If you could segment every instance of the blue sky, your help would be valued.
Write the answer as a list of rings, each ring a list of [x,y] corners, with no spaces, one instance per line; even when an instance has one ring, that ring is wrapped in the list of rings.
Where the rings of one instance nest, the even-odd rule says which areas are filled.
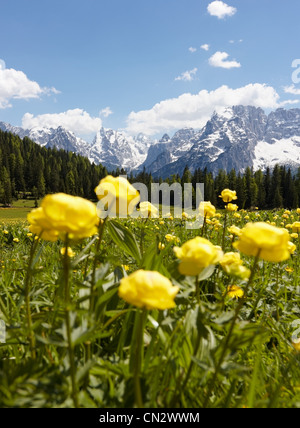
[[[143,132],[155,136],[187,126],[201,127],[214,111],[235,104],[251,104],[269,110],[283,106],[287,108],[300,107],[300,82],[292,78],[292,73],[300,69],[300,59],[297,68],[292,68],[292,62],[300,57],[299,28],[300,0],[228,0],[222,1],[202,0],[20,0],[0,0],[0,120],[21,126],[63,126],[89,139],[100,126],[122,129],[132,134]]]

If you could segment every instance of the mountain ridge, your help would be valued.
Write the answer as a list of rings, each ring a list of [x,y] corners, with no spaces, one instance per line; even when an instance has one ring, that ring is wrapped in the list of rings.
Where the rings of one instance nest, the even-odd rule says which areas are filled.
[[[300,109],[278,109],[267,114],[260,108],[249,106],[234,106],[221,109],[213,114],[211,118],[201,130],[190,128],[179,129],[171,138],[167,133],[158,141],[154,141],[142,134],[135,136],[128,136],[124,132],[101,128],[97,133],[91,144],[77,137],[71,132],[61,127],[55,128],[35,128],[27,130],[0,121],[0,129],[16,134],[23,138],[27,136],[41,146],[55,147],[80,154],[96,164],[100,163],[111,170],[123,168],[129,172],[133,171],[137,172],[144,169],[156,176],[160,176],[164,178],[173,174],[181,174],[187,165],[193,173],[198,168],[202,169],[206,168],[215,174],[221,169],[228,171],[234,169],[238,172],[244,172],[246,168],[263,169],[267,167],[274,167],[276,163],[287,165],[294,168],[300,166]]]

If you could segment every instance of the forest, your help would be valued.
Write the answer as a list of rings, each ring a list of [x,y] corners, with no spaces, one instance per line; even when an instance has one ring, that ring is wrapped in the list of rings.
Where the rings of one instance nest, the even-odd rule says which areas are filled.
[[[94,190],[100,180],[109,173],[115,176],[126,175],[125,170],[108,171],[104,166],[92,164],[88,159],[79,155],[61,150],[42,147],[27,138],[22,139],[10,133],[0,131],[0,203],[4,206],[10,206],[14,199],[18,199],[30,197],[37,200],[50,193],[62,192],[83,197],[89,199],[95,199]],[[166,180],[154,177],[145,170],[135,175],[131,172],[128,178],[131,183],[137,182],[146,184],[150,191],[151,183],[155,182],[180,183],[192,183],[194,187],[199,183],[204,183],[205,193],[205,200],[211,201],[217,207],[222,208],[222,202],[218,196],[225,187],[236,190],[240,209],[250,209],[256,207],[260,209],[298,208],[300,199],[300,168],[296,171],[284,166],[277,165],[272,169],[253,171],[250,167],[242,174],[233,170],[228,173],[221,169],[216,177],[208,169],[202,170],[198,169],[193,173],[186,167],[182,176],[174,175]]]

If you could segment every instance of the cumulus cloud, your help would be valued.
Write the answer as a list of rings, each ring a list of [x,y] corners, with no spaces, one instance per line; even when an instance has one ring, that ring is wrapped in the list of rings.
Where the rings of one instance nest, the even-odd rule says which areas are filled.
[[[194,78],[198,70],[199,69],[195,68],[189,71],[184,72],[179,76],[175,78],[175,81],[190,81],[194,80]]]
[[[149,135],[155,135],[164,132],[181,129],[185,127],[202,128],[210,118],[214,111],[219,111],[225,107],[237,105],[250,105],[263,108],[276,108],[280,107],[279,96],[274,88],[263,84],[252,84],[236,89],[232,89],[224,85],[213,91],[202,90],[197,94],[186,93],[176,98],[164,100],[150,108],[152,109],[136,112],[131,112],[127,120],[127,132],[131,134],[142,132]]]
[[[240,68],[241,66],[240,62],[234,61],[236,60],[232,61],[226,60],[229,58],[229,54],[225,52],[223,52],[217,51],[209,60],[209,64],[214,67],[229,69],[236,68]]]
[[[215,16],[219,19],[224,19],[224,18],[233,16],[237,12],[237,8],[228,5],[222,1],[213,1],[213,2],[209,4],[207,8],[208,12],[211,16]]]
[[[204,44],[201,46],[201,50],[202,49],[206,51],[209,51],[210,47],[210,45],[208,44]]]
[[[23,128],[27,129],[38,128],[52,128],[56,129],[61,126],[77,135],[85,135],[90,134],[96,132],[101,128],[102,124],[101,119],[96,117],[92,117],[85,111],[81,109],[73,109],[65,112],[54,114],[46,114],[35,116],[33,114],[27,113],[23,116],[22,123]]]
[[[191,53],[194,53],[198,50],[196,48],[192,47],[190,47],[189,50]]]
[[[113,112],[110,107],[105,107],[107,108],[102,109],[99,114],[103,117],[106,118],[113,114]]]
[[[60,93],[54,88],[41,87],[38,83],[29,79],[24,72],[13,69],[7,69],[4,61],[0,59],[0,109],[4,109],[12,107],[11,101],[16,99],[25,100],[36,99],[44,95],[48,95],[56,94]]]

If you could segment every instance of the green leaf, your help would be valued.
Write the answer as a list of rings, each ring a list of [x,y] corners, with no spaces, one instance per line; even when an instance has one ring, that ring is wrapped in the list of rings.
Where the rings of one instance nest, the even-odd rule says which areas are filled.
[[[141,254],[135,237],[130,230],[126,228],[115,220],[110,220],[108,223],[108,227],[111,237],[116,244],[125,252],[136,260],[139,265],[141,262]]]

